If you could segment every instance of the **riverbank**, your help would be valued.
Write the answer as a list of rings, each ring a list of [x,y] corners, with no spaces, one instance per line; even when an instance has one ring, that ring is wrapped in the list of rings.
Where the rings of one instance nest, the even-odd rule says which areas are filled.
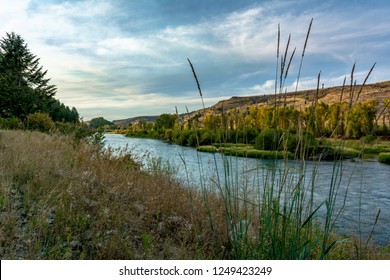
[[[368,144],[364,144],[356,140],[337,141],[327,140],[327,143],[316,147],[317,151],[310,159],[316,159],[327,160],[352,159],[361,158],[371,160],[378,160],[383,163],[388,163],[387,157],[390,152],[390,141],[383,141],[377,140],[373,143]],[[196,148],[199,152],[217,153],[221,153],[234,156],[250,158],[269,159],[296,159],[297,157],[294,153],[287,151],[272,151],[255,149],[254,145],[246,144],[223,143],[225,144],[216,143],[211,145],[202,145]]]
[[[112,152],[82,142],[76,143],[69,137],[32,132],[12,131],[0,131],[0,206],[1,210],[0,259],[225,259],[229,258],[258,259],[289,259],[294,258],[325,259],[390,259],[389,248],[360,243],[356,237],[338,237],[333,231],[325,232],[312,216],[302,216],[302,224],[297,224],[289,207],[303,206],[294,204],[278,204],[277,200],[270,201],[272,208],[266,203],[258,205],[229,197],[217,195],[205,188],[198,191],[190,190],[182,185],[163,167],[158,167],[148,172],[141,171],[128,155],[120,154],[114,157]]]
[[[279,143],[280,147],[269,149],[263,149],[260,144],[248,143],[235,142],[212,142],[212,140],[220,139],[220,135],[210,136],[211,131],[200,130],[198,131],[190,131],[184,132],[176,131],[179,135],[173,136],[174,132],[168,133],[170,137],[163,137],[154,131],[134,132],[129,132],[125,134],[126,137],[135,138],[142,138],[159,140],[180,145],[194,147],[200,152],[215,153],[240,157],[264,159],[300,159],[304,158],[308,160],[336,161],[342,159],[352,160],[357,159],[362,160],[378,160],[383,163],[388,163],[384,159],[390,151],[390,141],[381,137],[364,137],[358,140],[351,139],[315,138],[311,139],[305,143],[303,149],[298,147],[300,142],[295,140],[295,137],[291,136],[293,140],[287,139],[286,143]],[[282,139],[278,141],[273,140],[274,145]]]

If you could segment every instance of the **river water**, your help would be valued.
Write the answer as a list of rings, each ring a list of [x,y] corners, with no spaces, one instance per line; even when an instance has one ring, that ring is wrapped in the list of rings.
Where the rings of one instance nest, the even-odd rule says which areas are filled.
[[[218,185],[224,185],[228,181],[227,185],[236,185],[241,190],[247,192],[262,192],[262,185],[272,182],[279,186],[283,182],[293,188],[301,178],[306,189],[314,191],[308,193],[313,195],[314,206],[322,204],[329,195],[331,185],[335,186],[334,190],[337,191],[335,207],[335,213],[342,211],[337,223],[338,229],[345,233],[360,234],[363,239],[369,237],[379,210],[380,212],[379,218],[372,235],[371,240],[383,245],[390,241],[390,165],[382,164],[376,161],[358,162],[345,161],[337,163],[324,161],[320,163],[308,161],[304,163],[297,161],[290,162],[233,157],[222,158],[220,154],[201,153],[190,147],[185,147],[151,139],[128,138],[121,135],[105,134],[105,145],[115,150],[124,149],[132,155],[146,170],[158,166],[168,166],[174,176],[188,186],[196,188],[211,188]],[[325,204],[318,210],[318,220],[322,220],[325,213]]]

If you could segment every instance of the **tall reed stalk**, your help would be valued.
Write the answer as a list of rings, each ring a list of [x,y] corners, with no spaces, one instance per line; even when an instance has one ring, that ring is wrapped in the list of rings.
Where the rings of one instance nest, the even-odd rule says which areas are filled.
[[[226,239],[220,236],[214,235],[214,245],[217,253],[219,247],[224,249],[221,257],[236,259],[308,259],[312,258],[325,259],[340,243],[351,242],[347,239],[337,238],[337,226],[345,207],[349,189],[349,185],[343,189],[341,184],[344,174],[345,164],[341,154],[335,151],[333,169],[328,187],[328,195],[321,201],[315,200],[314,196],[317,188],[317,178],[323,154],[328,148],[317,144],[314,148],[309,142],[302,123],[298,123],[298,144],[296,150],[296,161],[290,161],[286,159],[282,161],[274,159],[267,162],[257,162],[257,167],[248,169],[235,158],[222,154],[214,155],[214,163],[216,171],[215,178],[209,182],[201,177],[201,185],[212,231],[217,232],[215,220],[216,214],[212,212],[208,196],[215,192],[222,201],[224,206],[225,228]],[[287,60],[291,36],[289,35],[284,55],[280,55],[280,25],[278,25],[277,40],[274,111],[279,111],[277,103],[277,92],[282,93],[296,48]],[[309,128],[316,134],[317,120],[316,109],[319,97],[321,72],[319,72],[317,82],[317,89],[313,97]],[[311,19],[301,57],[295,91],[297,91],[303,62],[313,20]],[[355,63],[351,72],[351,82],[349,96],[349,111],[353,105],[356,82],[354,78]],[[206,113],[201,87],[193,65],[188,59],[202,102],[204,113]],[[340,115],[336,115],[339,122],[330,135],[337,135],[340,126],[344,126]],[[276,141],[286,147],[287,136],[285,131]],[[340,97],[340,105],[343,99],[346,79],[345,77]],[[203,171],[201,156],[198,153],[199,168]],[[309,163],[307,159],[312,157],[315,152],[320,154]],[[364,86],[375,65],[374,63],[363,84]],[[356,97],[356,101],[362,91],[362,87]],[[218,141],[222,141],[228,137],[221,137]],[[222,167],[218,164],[218,160],[222,160]],[[229,133],[228,129],[224,129],[223,133]],[[376,224],[379,216],[379,212],[373,228]],[[367,245],[371,237],[371,234],[367,240]],[[223,108],[222,114],[226,113]],[[345,141],[343,136],[341,141]]]

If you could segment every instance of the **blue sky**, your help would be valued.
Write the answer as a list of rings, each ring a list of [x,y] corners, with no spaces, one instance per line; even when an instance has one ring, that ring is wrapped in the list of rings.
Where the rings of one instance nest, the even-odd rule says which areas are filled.
[[[341,0],[333,1],[189,0],[79,0],[75,1],[45,0],[0,0],[0,36],[4,37],[6,32],[15,32],[23,37],[32,52],[41,58],[41,65],[48,70],[48,76],[58,88],[57,98],[66,105],[76,107],[85,120],[100,116],[111,120],[143,115],[156,115],[175,112],[175,105],[182,114],[187,106],[191,112],[202,107],[187,59],[193,62],[201,84],[206,106],[212,105],[220,100],[238,96],[274,93],[276,63],[277,25],[281,26],[281,46],[283,50],[291,32],[290,52],[295,46],[297,50],[285,87],[289,90],[294,90],[302,51],[309,22],[314,19],[302,69],[299,89],[314,88],[317,82],[317,75],[321,70],[321,82],[326,86],[341,85],[346,75],[348,80],[352,65],[356,61],[355,75],[358,83],[362,83],[371,66],[377,64],[368,82],[390,80],[390,1],[345,1]]]

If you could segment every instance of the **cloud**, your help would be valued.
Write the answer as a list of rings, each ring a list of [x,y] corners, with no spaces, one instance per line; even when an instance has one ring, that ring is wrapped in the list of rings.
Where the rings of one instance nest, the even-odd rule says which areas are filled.
[[[175,104],[201,106],[196,93],[196,87],[186,59],[190,58],[194,64],[208,103],[235,95],[265,94],[274,92],[277,32],[277,25],[281,26],[281,50],[285,47],[288,35],[292,34],[290,49],[298,48],[285,86],[293,89],[299,66],[299,61],[309,22],[314,17],[313,25],[301,73],[300,88],[316,86],[316,76],[320,70],[326,87],[341,82],[357,59],[359,69],[368,70],[375,61],[379,63],[372,75],[372,81],[388,78],[390,59],[386,54],[390,45],[390,23],[387,19],[389,5],[379,6],[374,3],[351,6],[334,1],[319,2],[303,1],[231,1],[211,2],[207,5],[196,1],[181,2],[176,6],[168,1],[112,1],[94,0],[74,1],[0,0],[0,24],[2,33],[14,31],[24,37],[32,52],[38,56],[52,81],[58,88],[57,97],[66,104],[78,108],[82,115],[93,118],[93,112],[103,112],[105,107],[108,116],[123,113],[123,118],[139,114],[143,110],[157,114],[171,110]]]

